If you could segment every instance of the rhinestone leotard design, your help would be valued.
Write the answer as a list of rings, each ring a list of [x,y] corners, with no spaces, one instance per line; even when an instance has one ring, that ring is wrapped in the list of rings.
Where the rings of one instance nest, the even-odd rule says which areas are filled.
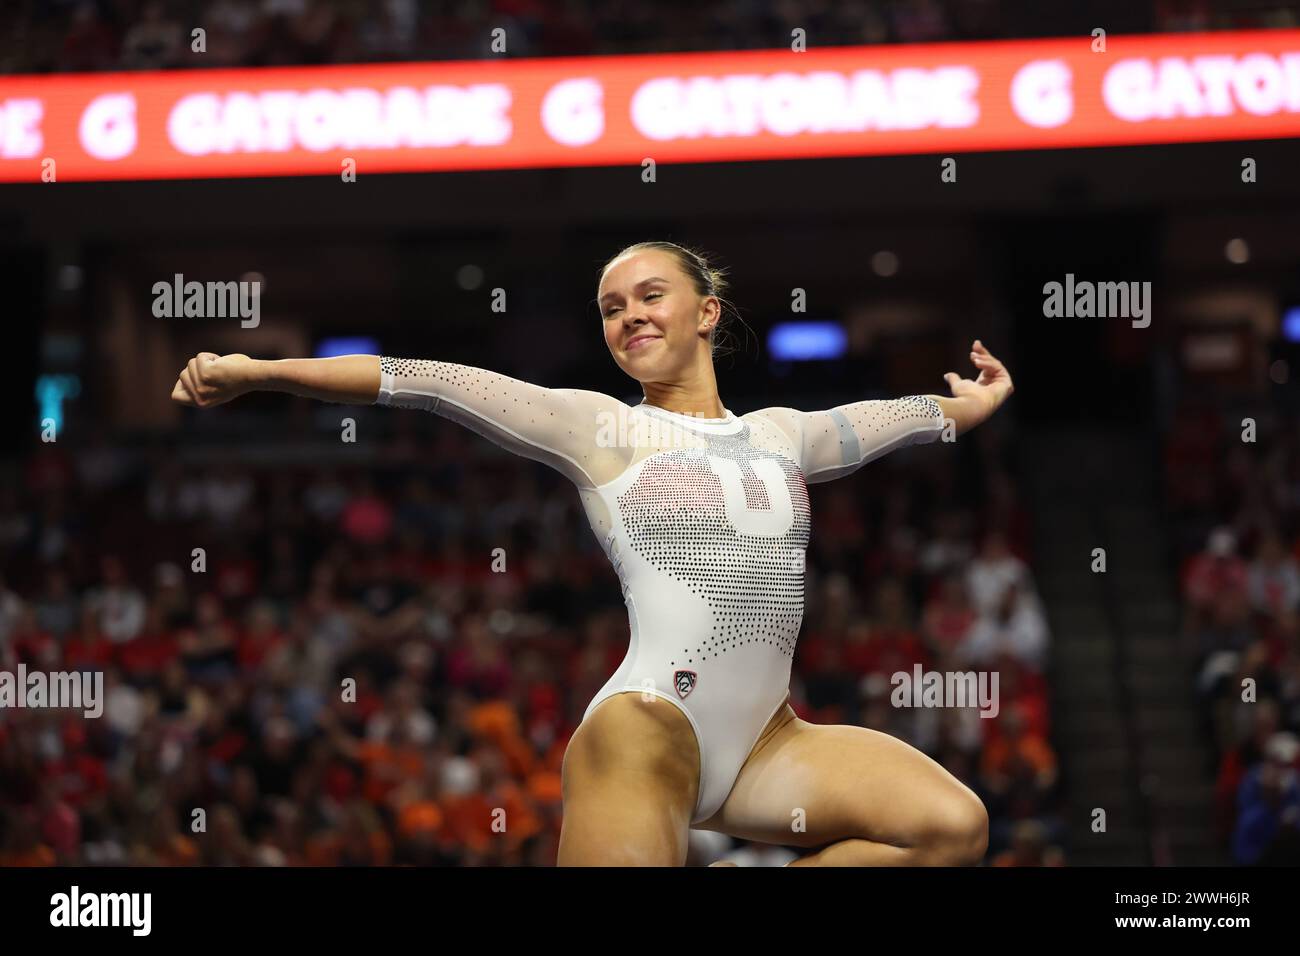
[[[940,405],[928,396],[856,402],[813,413],[778,406],[720,419],[694,418],[645,404],[630,406],[600,392],[545,388],[482,369],[440,362],[382,357],[379,404],[427,409],[458,422],[512,451],[555,467],[575,482],[592,527],[619,576],[629,616],[629,649],[622,663],[588,705],[584,720],[607,698],[626,691],[652,695],[681,709],[696,732],[701,756],[699,797],[691,823],[703,823],[721,807],[760,733],[788,696],[792,660],[804,610],[804,561],[811,525],[807,485],[845,475],[898,447],[933,440],[944,428]],[[611,420],[621,423],[618,441],[609,441]]]

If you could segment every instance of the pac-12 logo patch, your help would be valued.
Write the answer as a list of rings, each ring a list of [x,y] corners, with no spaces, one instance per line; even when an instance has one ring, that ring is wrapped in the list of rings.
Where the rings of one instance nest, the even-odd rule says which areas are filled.
[[[686,670],[677,670],[674,675],[674,680],[677,693],[682,700],[689,695],[696,685],[697,681],[697,675],[695,672]]]

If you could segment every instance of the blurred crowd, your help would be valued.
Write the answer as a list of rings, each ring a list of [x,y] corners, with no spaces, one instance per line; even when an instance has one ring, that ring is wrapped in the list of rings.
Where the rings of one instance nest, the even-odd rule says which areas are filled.
[[[1243,440],[1243,415],[1191,404],[1178,415],[1165,452],[1166,495],[1179,532],[1178,554],[1183,602],[1183,634],[1193,666],[1205,733],[1213,746],[1218,836],[1238,864],[1300,863],[1300,587],[1300,421],[1291,413],[1261,417],[1255,440]]]
[[[249,445],[181,463],[172,450],[64,436],[0,478],[0,667],[103,672],[106,704],[99,720],[65,709],[0,709],[0,865],[76,864],[227,865],[551,865],[555,860],[561,814],[560,771],[564,748],[582,713],[627,651],[628,620],[617,581],[568,483],[543,466],[517,458],[435,415],[362,408],[393,429],[365,465],[317,461],[254,465]],[[793,667],[792,705],[805,720],[859,724],[897,735],[930,754],[976,791],[991,810],[990,865],[1062,864],[1061,784],[1044,669],[1050,638],[1031,574],[1030,527],[995,428],[961,450],[969,473],[959,479],[951,446],[905,449],[846,479],[812,487],[814,527],[808,559],[807,612]],[[924,670],[997,670],[1000,712],[891,706],[891,674]],[[700,865],[720,856],[769,862],[782,852],[698,833],[689,862]]]
[[[11,0],[0,8],[0,73],[63,72],[489,58],[504,55],[490,47],[494,28],[505,29],[507,56],[559,56],[789,47],[792,29],[804,28],[809,46],[899,43],[1053,35],[1064,29],[1051,14],[1024,0],[899,0],[845,4],[824,0],[710,0],[667,8],[650,0],[380,0],[41,0]],[[1126,32],[1293,27],[1300,21],[1294,5],[1281,0],[1143,0],[1130,12]],[[1108,25],[1104,7],[1086,26]],[[201,49],[193,31],[203,30]]]

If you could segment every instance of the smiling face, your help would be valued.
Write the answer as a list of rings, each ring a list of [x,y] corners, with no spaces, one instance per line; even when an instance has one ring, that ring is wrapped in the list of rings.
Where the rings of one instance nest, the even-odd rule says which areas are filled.
[[[659,250],[642,250],[614,260],[603,273],[596,299],[602,314],[605,340],[616,362],[627,374],[639,381],[681,381],[698,362],[712,362],[708,335],[721,316],[718,297],[702,295],[673,254]]]

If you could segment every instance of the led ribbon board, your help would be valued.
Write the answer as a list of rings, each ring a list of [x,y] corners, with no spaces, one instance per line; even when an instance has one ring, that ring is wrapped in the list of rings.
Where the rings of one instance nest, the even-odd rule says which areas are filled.
[[[1300,136],[1300,30],[1108,37],[1106,52],[1092,52],[1092,38],[766,51],[349,66],[0,77],[0,181],[39,182],[52,159],[58,181],[261,176],[339,175],[345,160],[355,160],[357,173],[517,168],[725,161],[1102,146]]]

